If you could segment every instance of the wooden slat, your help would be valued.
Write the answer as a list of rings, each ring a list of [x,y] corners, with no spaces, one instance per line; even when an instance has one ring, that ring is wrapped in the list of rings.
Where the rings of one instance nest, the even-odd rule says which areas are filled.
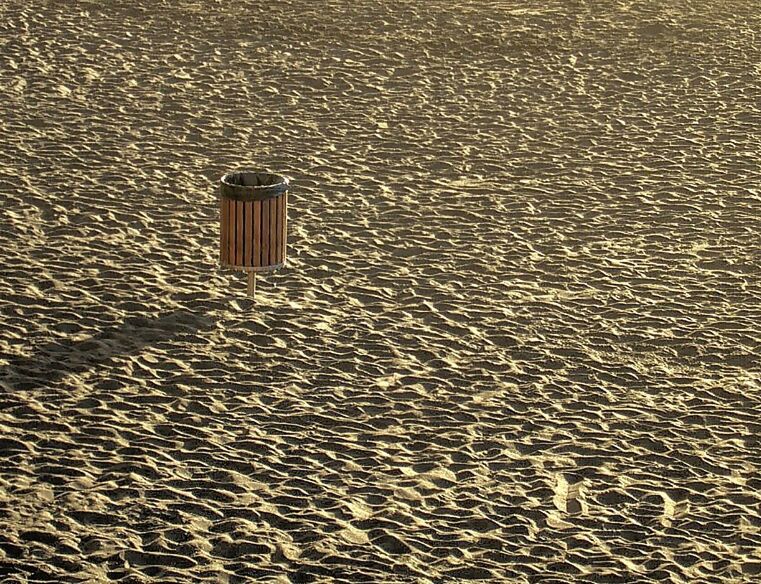
[[[288,195],[287,190],[282,196],[284,209],[283,210],[283,240],[282,261],[285,262],[287,255],[287,236],[288,200]]]
[[[227,212],[228,208],[226,199],[220,197],[220,264],[224,265],[227,263],[228,253],[227,241],[228,231],[228,219]]]
[[[277,219],[277,199],[270,199],[270,258],[270,265],[278,264],[277,251],[277,236],[278,232],[277,227],[278,222]]]
[[[280,240],[283,239],[280,233],[283,229],[283,220],[281,216],[281,213],[283,209],[283,196],[281,195],[275,199],[276,202],[274,203],[275,209],[275,251],[271,254],[276,257],[273,263],[278,264],[280,263]]]
[[[263,266],[269,266],[269,252],[270,230],[269,219],[270,215],[269,213],[270,199],[266,200],[262,201],[261,206],[261,225],[262,223],[261,232],[262,251],[261,264]]]
[[[283,199],[282,195],[277,198],[277,212],[276,214],[277,218],[276,241],[276,263],[281,263],[282,259],[282,221]]]
[[[244,208],[244,220],[245,224],[244,237],[245,250],[244,255],[244,266],[252,266],[253,227],[253,202],[246,202]]]
[[[229,229],[228,236],[228,264],[234,264],[235,256],[235,241],[236,243],[235,230],[236,225],[235,216],[235,201],[231,200],[227,201],[228,209],[228,225]]]
[[[239,266],[243,265],[244,243],[244,207],[245,203],[242,201],[236,201],[236,249],[235,264]]]
[[[253,224],[253,239],[254,243],[253,254],[253,266],[258,268],[261,264],[261,202],[256,200],[253,204],[254,211]]]

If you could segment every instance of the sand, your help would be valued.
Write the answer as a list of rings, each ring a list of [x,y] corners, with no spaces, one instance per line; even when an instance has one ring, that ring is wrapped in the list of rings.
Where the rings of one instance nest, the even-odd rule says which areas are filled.
[[[0,582],[460,582],[756,582],[761,578],[761,171],[761,12],[753,0],[650,2],[473,2],[364,0],[352,2],[79,1],[3,0],[0,11]],[[245,277],[218,270],[216,184],[222,173],[243,167],[271,170],[292,179],[288,269],[260,279],[255,303],[246,297]]]

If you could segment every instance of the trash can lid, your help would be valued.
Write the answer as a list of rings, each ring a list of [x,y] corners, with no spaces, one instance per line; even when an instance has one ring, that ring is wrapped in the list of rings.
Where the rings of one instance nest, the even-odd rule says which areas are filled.
[[[246,170],[226,173],[220,180],[220,194],[226,198],[241,201],[250,201],[263,200],[276,197],[287,191],[289,187],[289,182],[287,178],[276,174]]]

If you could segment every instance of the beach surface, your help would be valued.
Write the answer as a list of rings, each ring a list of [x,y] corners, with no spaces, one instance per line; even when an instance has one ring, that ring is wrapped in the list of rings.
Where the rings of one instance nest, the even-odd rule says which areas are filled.
[[[346,1],[122,1],[2,0],[0,15],[0,583],[301,582],[750,583],[761,581],[761,13],[754,0],[647,2]],[[239,168],[264,169],[290,177],[288,267],[260,279],[255,302],[248,298],[244,275],[218,270],[218,179]]]

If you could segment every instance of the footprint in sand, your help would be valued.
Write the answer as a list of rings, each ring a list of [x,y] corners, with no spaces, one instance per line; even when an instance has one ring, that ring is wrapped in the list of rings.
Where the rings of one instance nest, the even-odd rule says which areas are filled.
[[[588,509],[585,498],[584,487],[585,489],[584,480],[569,479],[561,473],[556,476],[554,490],[555,494],[553,498],[553,503],[557,509],[564,513],[574,514],[586,514]]]
[[[663,492],[659,493],[663,501],[663,512],[659,522],[665,527],[671,527],[674,520],[684,517],[689,513],[690,507],[689,500],[684,500],[676,501],[670,497],[667,493]]]

